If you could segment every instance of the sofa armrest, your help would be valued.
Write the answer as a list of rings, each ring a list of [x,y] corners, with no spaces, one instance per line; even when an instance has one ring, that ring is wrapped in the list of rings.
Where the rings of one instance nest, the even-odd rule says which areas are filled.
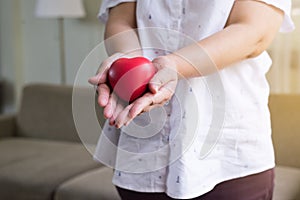
[[[16,129],[15,123],[16,121],[16,116],[13,114],[9,114],[11,115],[0,115],[0,139],[4,137],[10,137],[15,135]]]
[[[269,103],[271,115],[272,125],[272,134],[273,142],[275,150],[276,162],[279,165],[287,166],[291,167],[300,168],[300,136],[299,132],[300,116],[300,94],[274,94],[270,96]]]

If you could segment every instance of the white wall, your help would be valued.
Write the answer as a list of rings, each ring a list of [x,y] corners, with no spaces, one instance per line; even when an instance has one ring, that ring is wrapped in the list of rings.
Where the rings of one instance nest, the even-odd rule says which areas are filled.
[[[67,81],[68,84],[73,84],[76,73],[80,65],[89,52],[98,44],[103,41],[103,37],[104,27],[102,23],[100,23],[96,16],[98,12],[101,2],[98,0],[85,0],[85,6],[88,11],[86,19],[80,20],[67,20],[65,24],[65,34],[66,36],[65,43],[67,51],[66,52]]]
[[[273,60],[273,65],[267,76],[270,83],[271,93],[300,93],[300,32],[300,15],[293,15],[293,20],[296,26],[296,28],[293,32],[284,34],[278,34],[274,41],[269,49],[269,51]]]
[[[0,0],[0,28],[1,32],[0,37],[0,77],[3,76],[6,82],[5,107],[5,112],[10,112],[15,111],[16,106],[16,102],[19,102],[20,92],[24,84],[36,82],[56,83],[60,83],[60,51],[58,20],[52,19],[39,19],[34,16],[34,12],[36,0]],[[72,84],[74,80],[77,70],[85,57],[96,45],[102,41],[103,35],[103,25],[98,22],[97,15],[101,0],[84,0],[85,7],[87,12],[86,18],[82,19],[65,19],[64,23],[65,41],[65,48],[67,75],[67,84]]]
[[[17,90],[23,82],[22,78],[21,55],[21,37],[22,35],[20,29],[21,22],[19,2],[16,0],[0,0],[0,78],[2,77],[5,81],[5,100],[5,112],[12,112],[15,108],[15,103]]]

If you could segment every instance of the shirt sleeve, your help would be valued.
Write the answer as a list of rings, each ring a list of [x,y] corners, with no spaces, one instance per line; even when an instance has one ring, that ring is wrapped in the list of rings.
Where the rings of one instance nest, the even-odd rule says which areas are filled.
[[[106,23],[108,19],[109,9],[116,6],[121,3],[128,2],[136,2],[136,0],[102,0],[102,5],[101,3],[100,9],[98,14],[98,18],[104,23]]]
[[[265,2],[265,3],[276,7],[280,9],[284,12],[284,18],[280,28],[280,32],[289,32],[293,30],[294,30],[295,27],[293,22],[291,18],[291,9],[292,5],[291,0],[260,0],[261,2]]]

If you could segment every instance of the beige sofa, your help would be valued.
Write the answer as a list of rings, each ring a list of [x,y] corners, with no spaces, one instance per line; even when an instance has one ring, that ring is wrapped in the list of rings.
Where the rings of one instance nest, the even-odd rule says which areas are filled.
[[[276,94],[270,95],[269,105],[271,113],[272,126],[273,138],[273,142],[275,147],[275,151],[277,167],[275,169],[275,183],[274,200],[300,200],[300,95]]]
[[[72,87],[40,84],[26,86],[23,91],[22,100],[18,115],[0,116],[0,200],[7,200],[106,200],[119,199],[116,191],[111,182],[112,170],[93,161],[92,157],[80,142],[74,124],[71,105],[72,95]],[[271,95],[270,103],[273,125],[273,135],[277,158],[276,177],[276,184],[274,195],[274,200],[296,200],[300,198],[300,95]]]
[[[58,86],[39,84],[25,86],[23,92],[21,105],[19,111],[16,115],[0,116],[0,200],[77,200],[101,199],[108,200],[119,199],[116,191],[111,183],[112,170],[104,167],[93,160],[91,155],[82,144],[77,134],[72,115],[72,88],[65,86]]]

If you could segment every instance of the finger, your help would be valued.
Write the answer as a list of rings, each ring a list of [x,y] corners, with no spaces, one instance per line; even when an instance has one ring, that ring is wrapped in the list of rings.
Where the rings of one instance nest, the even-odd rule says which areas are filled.
[[[133,105],[134,104],[131,104],[129,105],[123,110],[118,114],[118,116],[115,120],[115,126],[118,128],[120,128],[125,124],[133,118],[129,117],[129,112]]]
[[[146,110],[150,110],[147,107],[157,104],[159,105],[157,106],[163,105],[167,100],[171,99],[171,98],[174,93],[174,92],[176,85],[176,81],[172,81],[170,82],[169,82],[163,87],[155,94],[147,93],[143,96],[139,98],[134,102],[132,107],[130,111],[129,112],[129,117],[133,119],[134,118],[141,113]]]
[[[96,75],[88,79],[89,83],[96,85],[100,83],[102,83],[106,82],[107,74],[109,68],[111,64],[109,61],[103,61],[100,66],[98,70],[97,71]]]
[[[149,88],[151,92],[155,94],[156,93],[157,93],[160,88],[161,87],[163,83],[161,79],[160,80],[160,76],[157,72],[157,74],[155,74],[151,80],[149,82]]]
[[[108,119],[112,117],[114,110],[115,112],[117,102],[117,98],[115,94],[112,93],[109,98],[108,101],[107,105],[104,108],[104,112],[103,110],[104,117]]]
[[[133,105],[131,109],[130,110],[129,114],[130,118],[134,118],[144,110],[144,108],[153,104],[153,99],[152,101],[153,95],[154,94],[148,93],[143,96],[139,98],[134,102],[133,101]]]
[[[88,82],[93,85],[98,85],[100,83],[104,83],[106,82],[107,74],[108,69],[106,70],[102,71],[104,72],[99,73],[96,75],[88,79]]]
[[[97,85],[98,84],[98,80],[97,76],[92,76],[94,77],[90,77],[88,80],[89,83],[93,85]]]
[[[160,103],[161,104],[156,104],[148,106],[145,108],[144,108],[143,112],[148,112],[153,109],[155,108],[164,106],[167,101],[167,100]]]
[[[112,116],[109,121],[110,125],[114,125],[115,124],[115,120],[118,116],[124,109],[124,108],[123,104],[119,103],[118,102]]]
[[[177,74],[175,70],[168,68],[164,68],[160,70],[159,70],[149,82],[149,87],[150,91],[154,93],[154,94],[163,86],[167,83],[171,81],[173,81],[177,78]]]
[[[168,83],[162,87],[160,89],[155,95],[154,93],[152,100],[153,100],[153,104],[160,104],[170,99],[171,99],[171,98],[174,93],[175,88],[174,90],[175,86],[176,88],[176,82],[174,81],[172,81]]]
[[[98,104],[102,107],[103,107],[107,106],[110,95],[110,91],[109,87],[105,84],[101,84],[97,87],[98,95]]]
[[[105,83],[106,81],[107,76],[107,72],[113,62],[124,55],[125,54],[120,53],[116,53],[114,54],[102,62],[100,66],[97,71],[96,75],[88,79],[88,82],[91,84],[96,85],[100,83]]]

